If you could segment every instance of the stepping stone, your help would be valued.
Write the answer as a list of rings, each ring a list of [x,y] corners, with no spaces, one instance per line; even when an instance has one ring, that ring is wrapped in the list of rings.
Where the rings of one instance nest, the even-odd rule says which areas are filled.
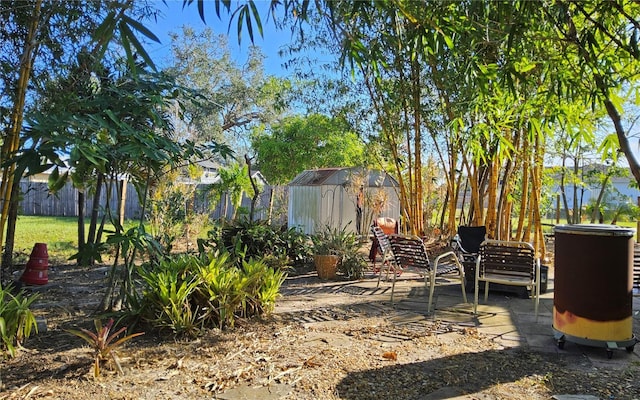
[[[274,384],[276,385],[262,386],[258,386],[240,385],[225,392],[217,395],[217,399],[228,400],[252,400],[256,399],[267,400],[276,400],[282,398],[291,392],[291,386],[284,384]]]

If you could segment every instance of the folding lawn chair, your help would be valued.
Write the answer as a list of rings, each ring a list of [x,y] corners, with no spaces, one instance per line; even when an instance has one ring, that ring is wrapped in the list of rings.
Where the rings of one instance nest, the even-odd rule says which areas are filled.
[[[378,281],[377,286],[379,287],[381,277],[384,269],[386,269],[386,276],[385,280],[388,280],[390,269],[395,275],[395,267],[392,265],[393,261],[393,256],[391,250],[391,246],[388,237],[379,226],[375,226],[370,227],[373,234],[373,242],[372,246],[377,246],[377,251],[372,253],[374,254],[372,258],[374,273],[378,273]],[[377,252],[378,250],[382,256],[381,265],[380,267],[376,267],[376,260],[375,260]]]
[[[392,251],[396,266],[404,271],[411,270],[424,276],[425,282],[425,287],[429,287],[428,312],[431,312],[431,308],[437,277],[446,277],[452,279],[459,280],[461,285],[463,298],[466,304],[467,300],[464,281],[464,270],[455,252],[451,251],[442,254],[435,258],[433,265],[430,262],[423,240],[416,236],[408,236],[395,234],[389,236]],[[391,296],[391,301],[393,304],[393,300],[396,278],[396,274],[393,274],[393,280]]]

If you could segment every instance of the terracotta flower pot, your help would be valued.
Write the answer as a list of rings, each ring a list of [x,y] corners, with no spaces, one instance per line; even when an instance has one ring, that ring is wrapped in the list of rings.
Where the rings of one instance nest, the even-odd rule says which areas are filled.
[[[316,268],[319,278],[324,280],[335,279],[336,277],[337,268],[340,258],[339,256],[333,255],[314,255],[314,264]]]

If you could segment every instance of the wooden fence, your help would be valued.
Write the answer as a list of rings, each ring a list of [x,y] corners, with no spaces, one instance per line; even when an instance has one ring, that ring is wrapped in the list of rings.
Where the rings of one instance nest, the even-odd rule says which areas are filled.
[[[46,182],[31,182],[24,180],[20,184],[22,197],[19,206],[19,215],[56,216],[78,216],[78,190],[73,187],[71,183],[67,183],[61,190],[54,194],[49,193]],[[287,186],[266,186],[258,198],[254,219],[265,219],[269,217],[270,201],[273,192],[274,201],[271,206],[274,222],[286,223],[288,190]],[[211,219],[222,219],[225,208],[223,203],[227,201],[227,217],[233,215],[234,210],[228,196],[223,196],[223,200],[211,208],[209,197],[202,195],[208,185],[200,184],[191,203],[195,212],[208,214]],[[128,182],[125,206],[125,219],[139,219],[141,211],[141,203],[133,185]],[[90,215],[93,200],[93,196],[87,196],[85,207],[85,217]],[[114,211],[117,204],[117,195],[114,190],[110,195],[109,203]],[[248,211],[251,205],[251,199],[244,195],[241,206]],[[101,207],[105,207],[107,203],[107,193],[103,190],[100,200]],[[100,209],[101,216],[105,209]]]

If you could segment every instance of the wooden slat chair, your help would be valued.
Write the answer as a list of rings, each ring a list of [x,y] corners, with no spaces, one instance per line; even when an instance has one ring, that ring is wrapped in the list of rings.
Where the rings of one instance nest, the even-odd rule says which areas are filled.
[[[505,285],[531,287],[531,295],[533,299],[536,318],[538,314],[540,288],[540,261],[535,255],[535,250],[530,243],[513,241],[485,240],[480,246],[479,256],[476,264],[475,277],[474,315],[477,311],[479,288],[479,282],[485,282],[485,303],[488,299],[489,283],[495,283]]]
[[[431,307],[433,300],[433,296],[436,284],[436,278],[441,277],[445,277],[452,279],[459,280],[461,286],[464,302],[467,303],[467,299],[464,282],[464,270],[456,254],[452,251],[444,253],[435,258],[433,265],[431,264],[423,241],[419,237],[394,234],[389,236],[392,251],[396,266],[404,271],[412,270],[424,276],[425,282],[425,287],[429,288],[428,308],[427,312],[431,312]],[[396,278],[397,274],[393,274],[393,280],[391,296],[391,301],[393,304],[393,300]]]
[[[386,271],[386,276],[385,280],[388,280],[390,269],[395,275],[395,268],[393,264],[393,255],[391,250],[391,246],[389,238],[379,226],[372,226],[371,229],[382,257],[381,265],[378,269],[376,266],[375,257],[374,256],[373,264],[374,272],[378,273],[378,281],[377,286],[379,287],[382,274],[384,268]]]

